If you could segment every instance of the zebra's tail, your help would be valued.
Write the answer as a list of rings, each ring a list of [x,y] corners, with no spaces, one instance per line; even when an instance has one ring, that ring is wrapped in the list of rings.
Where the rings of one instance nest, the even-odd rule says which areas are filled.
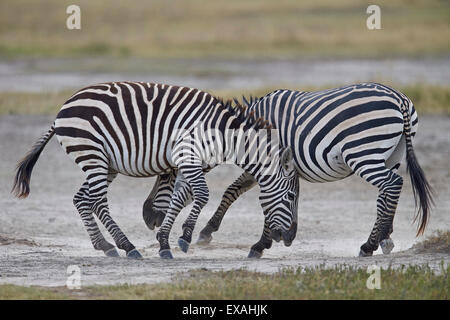
[[[417,212],[414,218],[414,222],[420,217],[420,222],[418,226],[417,236],[421,235],[424,233],[430,213],[431,208],[434,204],[433,197],[433,189],[427,180],[423,171],[418,162],[413,148],[411,134],[411,118],[408,103],[404,103],[402,112],[404,120],[404,130],[406,145],[406,150],[407,170],[410,176],[415,202],[416,208],[418,208]]]
[[[55,132],[54,123],[47,133],[42,136],[34,145],[24,158],[19,162],[16,169],[16,173],[13,186],[11,191],[16,197],[21,198],[26,198],[30,191],[30,184],[31,176],[33,168],[39,157],[42,151]]]

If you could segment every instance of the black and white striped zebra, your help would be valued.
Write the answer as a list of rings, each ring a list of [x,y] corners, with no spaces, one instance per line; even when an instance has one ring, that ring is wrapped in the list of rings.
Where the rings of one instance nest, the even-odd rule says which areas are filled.
[[[190,186],[193,192],[194,206],[183,227],[183,233],[178,243],[186,252],[199,213],[208,200],[209,194],[203,172],[204,168],[211,168],[219,163],[211,164],[212,157],[216,156],[215,160],[224,158],[231,159],[257,180],[261,188],[260,201],[273,234],[289,238],[296,207],[292,202],[298,184],[291,151],[287,148],[274,150],[277,161],[269,157],[254,157],[253,151],[267,151],[267,146],[259,143],[261,138],[276,140],[271,134],[265,121],[244,114],[244,109],[239,106],[234,107],[201,90],[191,88],[139,82],[113,82],[93,85],[80,90],[65,102],[50,129],[34,146],[18,166],[13,189],[17,197],[25,197],[30,193],[29,185],[33,167],[46,144],[55,135],[64,150],[86,174],[86,180],[74,197],[74,201],[95,249],[102,250],[107,256],[119,256],[113,244],[106,241],[99,229],[93,214],[101,221],[113,238],[118,248],[123,249],[129,258],[142,258],[140,254],[110,216],[107,201],[107,190],[109,185],[119,173],[135,177],[145,177],[161,175],[177,169],[180,182]],[[161,258],[172,258],[168,242],[169,233],[177,212],[169,209],[158,234]],[[233,159],[235,149],[233,143],[247,148],[243,159]],[[209,140],[212,133],[217,133],[217,140]],[[266,135],[260,136],[248,132],[266,132]]]
[[[403,182],[402,177],[396,173],[406,150],[407,164],[418,209],[416,218],[421,215],[418,231],[418,235],[424,232],[432,202],[432,191],[416,159],[411,140],[416,134],[418,122],[417,114],[410,99],[403,94],[385,85],[374,83],[364,83],[333,89],[314,92],[303,92],[288,90],[276,90],[259,99],[244,100],[248,106],[248,112],[254,112],[256,116],[268,120],[271,125],[278,130],[283,145],[291,147],[294,152],[294,161],[300,178],[313,182],[321,182],[336,181],[355,174],[378,188],[379,194],[377,201],[377,219],[368,240],[360,248],[360,256],[372,255],[380,244],[384,253],[389,253],[394,246],[390,236],[393,230],[393,220]],[[227,210],[240,195],[253,187],[256,183],[250,176],[243,174],[227,189],[217,210],[200,234],[199,242],[210,242],[212,232],[217,231]],[[170,193],[170,184],[161,184],[156,186],[144,207],[144,216],[162,215],[167,204],[163,190],[166,194]],[[259,242],[252,247],[249,257],[260,257],[264,248],[270,248],[272,241],[266,227]],[[154,201],[153,211],[149,209],[148,203]],[[190,189],[180,191],[189,195]]]

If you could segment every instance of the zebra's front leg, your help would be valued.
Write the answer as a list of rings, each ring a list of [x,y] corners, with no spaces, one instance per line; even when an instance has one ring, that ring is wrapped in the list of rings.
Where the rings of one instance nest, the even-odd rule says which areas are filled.
[[[172,259],[173,257],[170,250],[169,240],[170,232],[172,228],[174,222],[179,212],[185,207],[190,191],[190,187],[188,183],[184,180],[181,174],[178,174],[170,203],[167,212],[159,230],[157,234],[157,239],[160,244],[160,249],[159,254],[161,258],[166,259]]]
[[[209,243],[212,239],[212,233],[218,230],[224,216],[229,208],[239,197],[241,195],[252,188],[257,184],[255,179],[251,175],[246,172],[244,172],[233,184],[228,187],[223,196],[220,204],[218,208],[205,227],[201,231],[199,237],[197,241],[198,244],[205,244]]]
[[[380,189],[377,201],[377,219],[367,242],[362,245],[360,249],[360,256],[370,256],[377,250],[379,245],[380,245],[384,254],[390,253],[394,246],[393,242],[390,236],[393,230],[393,221],[403,183],[402,177],[386,168],[385,175],[380,182],[378,179],[376,184]]]
[[[209,200],[209,192],[204,175],[201,167],[194,168],[189,166],[180,168],[180,172],[182,173],[185,178],[187,183],[191,186],[193,197],[193,207],[188,217],[182,226],[183,234],[178,241],[179,246],[183,252],[187,252],[190,244],[192,240],[192,234],[197,220],[200,212]]]
[[[248,258],[255,258],[257,259],[262,257],[264,248],[265,249],[270,249],[272,245],[273,241],[271,237],[271,233],[269,228],[267,222],[265,222],[264,225],[263,233],[259,241],[251,247],[251,249],[248,255]]]

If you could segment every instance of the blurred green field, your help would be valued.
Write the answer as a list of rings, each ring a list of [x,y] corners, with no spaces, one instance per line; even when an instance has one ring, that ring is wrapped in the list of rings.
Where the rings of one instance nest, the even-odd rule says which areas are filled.
[[[204,300],[208,299],[255,299],[259,300],[276,299],[362,299],[368,299],[372,300],[381,299],[440,299],[447,300],[449,296],[450,280],[449,276],[450,266],[445,266],[443,262],[439,274],[434,272],[428,266],[412,266],[396,269],[380,270],[380,289],[369,290],[366,285],[369,275],[366,270],[343,266],[327,269],[321,267],[306,269],[285,269],[273,274],[267,274],[242,270],[216,272],[201,270],[196,270],[169,283],[156,284],[96,286],[84,287],[80,290],[69,290],[63,287],[54,288],[32,287],[24,287],[12,285],[0,285],[0,299],[133,299],[151,299],[155,300],[184,299]]]
[[[74,90],[62,90],[64,91],[35,93],[23,92],[0,92],[0,115],[9,114],[49,114],[56,115],[65,101],[76,91]],[[450,115],[450,87],[444,87],[422,84],[424,85],[400,86],[392,86],[406,94],[413,102],[419,113],[437,113]],[[278,88],[268,88],[233,90],[216,89],[209,91],[215,95],[227,99],[231,99],[235,96],[241,100],[242,95],[262,96]],[[325,87],[318,88],[312,87],[305,87],[301,88],[290,88],[288,89],[311,91],[325,89]]]
[[[448,55],[450,51],[450,6],[448,1],[436,0],[418,0],[376,1],[381,8],[381,30],[370,31],[366,27],[368,1],[345,0],[341,1],[313,0],[300,1],[296,0],[233,0],[211,1],[194,0],[190,1],[174,0],[169,2],[161,0],[124,2],[117,0],[87,1],[80,0],[75,3],[81,7],[81,30],[67,30],[66,25],[66,7],[74,2],[66,0],[1,0],[0,5],[0,57],[38,56],[43,57],[83,56],[184,57],[256,58],[263,57],[362,57]]]

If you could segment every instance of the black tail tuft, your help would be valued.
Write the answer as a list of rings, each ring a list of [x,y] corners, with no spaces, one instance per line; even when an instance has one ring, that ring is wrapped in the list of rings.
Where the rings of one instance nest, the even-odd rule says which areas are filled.
[[[25,198],[29,195],[30,191],[30,184],[31,176],[33,168],[39,157],[43,149],[54,133],[54,126],[52,126],[50,130],[38,141],[24,158],[18,164],[16,169],[16,173],[13,186],[11,191],[16,197],[21,198]]]
[[[414,218],[414,223],[421,215],[421,220],[419,224],[416,236],[420,236],[424,233],[430,214],[431,208],[434,204],[433,197],[434,191],[427,180],[423,171],[418,162],[413,149],[411,129],[411,110],[412,102],[405,96],[399,95],[403,97],[403,102],[401,107],[404,123],[404,129],[406,148],[407,172],[408,170],[410,176],[417,212]]]
[[[416,208],[419,207],[414,219],[414,223],[418,218],[421,213],[421,220],[418,227],[417,236],[421,235],[424,233],[427,222],[429,218],[431,208],[434,204],[433,197],[434,192],[432,188],[428,182],[423,171],[418,162],[413,149],[408,147],[406,158],[407,158],[407,169],[409,173],[411,180],[414,197],[416,205]]]

